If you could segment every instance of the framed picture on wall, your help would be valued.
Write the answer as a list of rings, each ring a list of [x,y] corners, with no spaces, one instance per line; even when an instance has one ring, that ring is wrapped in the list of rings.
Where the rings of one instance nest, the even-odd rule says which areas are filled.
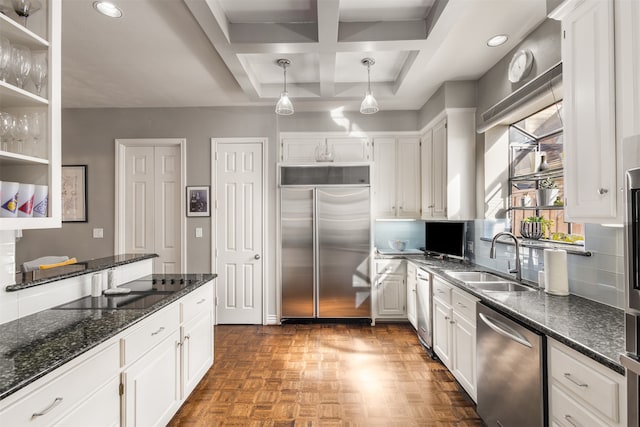
[[[88,222],[87,211],[87,165],[63,165],[61,174],[62,202],[62,222]]]
[[[210,191],[209,186],[187,186],[187,217],[206,217],[210,216]]]

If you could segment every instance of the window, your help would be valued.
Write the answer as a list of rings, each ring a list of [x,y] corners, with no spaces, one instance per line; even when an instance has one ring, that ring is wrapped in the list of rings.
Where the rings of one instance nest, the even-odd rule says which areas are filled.
[[[542,238],[569,243],[580,244],[584,242],[584,228],[583,224],[565,222],[564,215],[563,141],[562,100],[510,126],[509,132],[510,146],[510,191],[509,210],[514,234],[521,236],[521,223],[529,218],[542,218],[544,233]]]

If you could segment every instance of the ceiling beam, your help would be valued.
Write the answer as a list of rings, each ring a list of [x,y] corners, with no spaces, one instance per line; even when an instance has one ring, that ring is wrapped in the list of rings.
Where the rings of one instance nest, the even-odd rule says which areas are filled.
[[[335,49],[338,40],[339,22],[339,0],[324,0],[317,2],[318,32],[318,36],[319,46],[334,46],[333,49],[320,53],[318,62],[319,66],[320,94],[323,97],[330,97],[334,96],[335,90],[335,75],[336,57],[337,49]]]
[[[410,20],[412,21],[372,22],[344,22],[340,24],[338,40],[341,42],[357,42],[378,41],[389,40],[387,41],[406,40],[424,40],[427,36],[427,28],[424,20]]]
[[[230,26],[230,41],[233,43],[256,43],[261,44],[284,43],[316,43],[318,40],[318,27],[317,23],[232,23]]]

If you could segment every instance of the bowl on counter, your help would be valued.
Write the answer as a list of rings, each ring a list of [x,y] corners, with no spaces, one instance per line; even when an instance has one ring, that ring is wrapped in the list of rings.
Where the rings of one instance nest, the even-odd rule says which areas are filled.
[[[393,240],[389,240],[388,243],[390,248],[397,251],[403,251],[407,248],[409,241],[407,240],[402,240],[397,239]]]

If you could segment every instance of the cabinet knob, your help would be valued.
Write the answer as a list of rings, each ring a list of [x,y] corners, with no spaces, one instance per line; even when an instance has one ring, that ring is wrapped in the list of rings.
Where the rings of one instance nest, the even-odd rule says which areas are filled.
[[[450,320],[450,317],[446,316],[445,317],[444,316],[445,320]]]
[[[257,260],[258,260],[262,257],[258,254],[257,254],[253,257]]]
[[[427,208],[433,208],[436,206],[434,205],[431,205],[427,206]]]
[[[608,193],[609,190],[605,188],[599,188],[597,191],[599,195],[603,195]]]

